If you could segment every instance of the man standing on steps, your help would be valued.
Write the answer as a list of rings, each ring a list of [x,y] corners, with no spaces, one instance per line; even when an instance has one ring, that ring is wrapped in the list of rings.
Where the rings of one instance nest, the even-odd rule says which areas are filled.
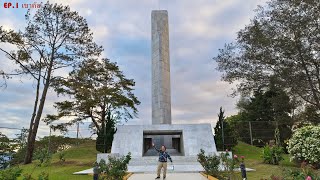
[[[154,179],[160,179],[161,168],[162,169],[163,167],[163,179],[167,178],[166,177],[167,165],[167,158],[168,160],[168,157],[172,164],[172,160],[170,156],[166,151],[166,147],[163,145],[162,145],[160,150],[155,147],[154,143],[152,143],[152,147],[153,146],[155,150],[159,152],[159,159],[157,171],[157,177]]]

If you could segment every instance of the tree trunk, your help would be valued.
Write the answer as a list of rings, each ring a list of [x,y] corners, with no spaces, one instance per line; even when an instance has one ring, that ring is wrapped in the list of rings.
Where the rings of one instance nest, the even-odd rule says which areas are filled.
[[[30,122],[30,126],[29,128],[27,142],[29,142],[31,138],[31,132],[33,128],[34,120],[36,115],[37,109],[39,98],[40,85],[41,81],[41,65],[39,68],[39,73],[37,81],[36,94],[35,102],[34,103],[34,107],[32,115]],[[40,62],[41,64],[41,59]]]
[[[33,153],[34,149],[35,141],[37,133],[43,110],[46,98],[47,92],[48,91],[51,79],[52,68],[54,59],[53,56],[53,54],[54,48],[53,48],[51,56],[51,60],[48,69],[48,71],[42,94],[39,105],[38,111],[34,121],[33,128],[29,130],[30,138],[29,140],[28,138],[27,150],[24,162],[24,164],[28,164],[32,162]]]
[[[106,139],[106,129],[105,114],[106,116],[105,111],[105,104],[102,108],[101,116],[101,120],[103,131],[104,147],[103,145],[104,149],[104,153],[107,153],[107,147],[105,146],[107,146],[106,142],[107,144]]]
[[[98,133],[102,130],[101,129],[98,123],[95,119],[92,112],[91,110],[90,115],[93,123],[97,129],[97,133]]]

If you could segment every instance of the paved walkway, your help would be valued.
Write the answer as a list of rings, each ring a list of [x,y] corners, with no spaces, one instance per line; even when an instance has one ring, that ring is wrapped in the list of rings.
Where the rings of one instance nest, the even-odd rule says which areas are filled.
[[[207,180],[199,173],[168,173],[167,176],[166,180]],[[156,174],[134,174],[128,179],[131,180],[154,180],[156,176]],[[163,180],[162,175],[160,180]]]

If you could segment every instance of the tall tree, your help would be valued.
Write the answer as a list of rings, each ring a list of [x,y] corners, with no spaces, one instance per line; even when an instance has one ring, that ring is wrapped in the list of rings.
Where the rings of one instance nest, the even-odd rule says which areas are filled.
[[[216,145],[219,150],[223,150],[225,149],[224,146],[224,121],[225,117],[224,115],[224,111],[221,106],[219,112],[218,116],[218,120],[214,129],[215,135],[215,141]]]
[[[294,107],[285,91],[271,84],[266,90],[258,89],[260,90],[255,91],[253,96],[248,99],[238,103],[237,106],[241,111],[247,120],[248,121],[275,121],[281,124],[292,124],[292,119],[290,115],[293,108]]]
[[[107,113],[106,122],[102,124],[101,122],[101,126],[100,131],[97,131],[96,148],[97,151],[104,153],[110,152],[111,150],[112,144],[114,137],[115,132],[116,134],[116,125],[117,121],[114,119],[112,119],[112,115],[110,111],[108,112]]]
[[[116,63],[111,62],[107,59],[98,60],[94,59],[88,59],[80,64],[80,66],[71,72],[68,79],[62,78],[56,81],[56,90],[58,94],[67,95],[73,99],[60,102],[56,102],[55,106],[58,112],[58,115],[47,115],[46,122],[49,123],[62,119],[71,119],[67,122],[62,122],[55,126],[56,129],[67,130],[67,127],[81,121],[88,119],[92,121],[92,126],[98,135],[97,148],[100,151],[104,152],[109,149],[113,139],[113,135],[115,132],[115,125],[119,119],[127,120],[132,118],[137,115],[137,110],[136,106],[140,104],[137,98],[133,93],[135,82],[131,79],[127,79],[119,69]],[[101,136],[103,141],[102,142],[103,148],[101,148]],[[109,144],[109,147],[104,146]]]
[[[318,109],[314,106],[310,105],[306,105],[308,106],[305,106],[304,110],[298,114],[296,120],[298,124],[301,123],[303,125],[305,123],[309,124],[318,125],[320,124],[320,113]]]
[[[243,99],[236,105],[240,109],[239,116],[236,118],[241,121],[239,122],[233,121],[233,127],[237,127],[238,134],[240,134],[243,136],[242,140],[249,142],[250,135],[248,129],[251,128],[251,131],[254,137],[254,139],[258,139],[265,143],[269,140],[273,139],[274,128],[280,128],[281,141],[283,141],[290,137],[291,133],[291,128],[293,124],[293,119],[291,115],[291,112],[294,107],[288,95],[281,89],[273,84],[270,84],[268,89],[262,90],[260,89],[254,92],[254,95],[248,99]],[[248,128],[248,121],[251,121],[252,126]],[[245,120],[247,122],[240,122]]]
[[[6,135],[1,132],[0,133],[0,155],[3,155],[5,153],[10,153],[13,151],[13,147],[12,149],[10,143],[12,142]]]
[[[29,10],[25,16],[27,25],[24,31],[19,34],[21,38],[21,42],[8,41],[17,47],[15,51],[7,51],[3,48],[0,48],[0,51],[4,52],[8,58],[16,63],[20,67],[15,71],[19,74],[26,74],[32,77],[36,83],[36,90],[33,111],[30,122],[30,125],[28,137],[27,150],[24,163],[30,163],[32,160],[33,151],[37,132],[43,111],[48,90],[51,86],[53,81],[59,77],[55,72],[60,69],[68,70],[84,59],[93,56],[101,55],[100,54],[103,48],[96,45],[93,41],[92,33],[88,27],[86,20],[76,12],[70,10],[69,6],[65,6],[56,4],[51,4],[47,2],[32,16]]]
[[[320,24],[319,18],[320,16],[320,1],[307,0],[303,1],[299,0],[271,0],[266,7],[258,7],[256,16],[252,20],[250,24],[238,32],[238,36],[235,42],[225,45],[224,49],[220,49],[218,55],[214,58],[218,65],[218,70],[224,73],[223,80],[230,82],[240,82],[238,86],[238,91],[245,93],[250,93],[254,90],[269,84],[273,77],[276,77],[277,83],[291,95],[298,97],[307,103],[316,107],[320,111],[320,58],[319,54],[320,46],[319,42]]]
[[[223,151],[227,149],[231,150],[237,143],[237,140],[235,134],[235,129],[232,129],[229,123],[228,119],[230,119],[230,117],[225,118],[224,113],[224,111],[221,106],[220,109],[218,116],[218,121],[214,129],[215,133],[215,140],[216,146],[218,150]]]

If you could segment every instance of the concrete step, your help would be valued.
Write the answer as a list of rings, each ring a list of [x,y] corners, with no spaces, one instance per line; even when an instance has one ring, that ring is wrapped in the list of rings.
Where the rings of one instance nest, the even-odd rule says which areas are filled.
[[[156,165],[159,163],[156,161],[152,161],[154,162],[130,162],[129,165],[134,166],[143,166],[152,165]],[[175,162],[174,160],[173,164],[176,165],[197,165],[200,163],[196,162]],[[169,161],[168,163],[170,163]]]
[[[199,173],[171,173],[167,174],[167,180],[207,180],[206,178]],[[137,173],[130,176],[129,180],[153,180],[155,177],[155,173]]]
[[[151,156],[153,157],[147,156],[149,157],[133,158],[131,159],[129,163],[129,166],[157,166],[158,162],[158,157],[156,156]],[[197,162],[197,157],[176,156],[172,156],[173,164],[176,165],[192,165],[198,166],[200,165],[198,161]],[[168,162],[169,164],[171,163],[169,162]]]
[[[173,173],[190,172],[197,172],[204,171],[204,170],[200,164],[198,165],[174,165],[168,164],[167,171],[169,173]],[[130,166],[129,164],[128,168],[128,172],[141,173],[153,172],[155,173],[157,169],[157,165],[138,166]]]
[[[171,156],[172,159],[176,161],[197,161],[197,156]],[[157,159],[156,160],[158,159],[158,156],[145,156],[143,157],[132,157],[132,160],[145,160],[145,161]]]

